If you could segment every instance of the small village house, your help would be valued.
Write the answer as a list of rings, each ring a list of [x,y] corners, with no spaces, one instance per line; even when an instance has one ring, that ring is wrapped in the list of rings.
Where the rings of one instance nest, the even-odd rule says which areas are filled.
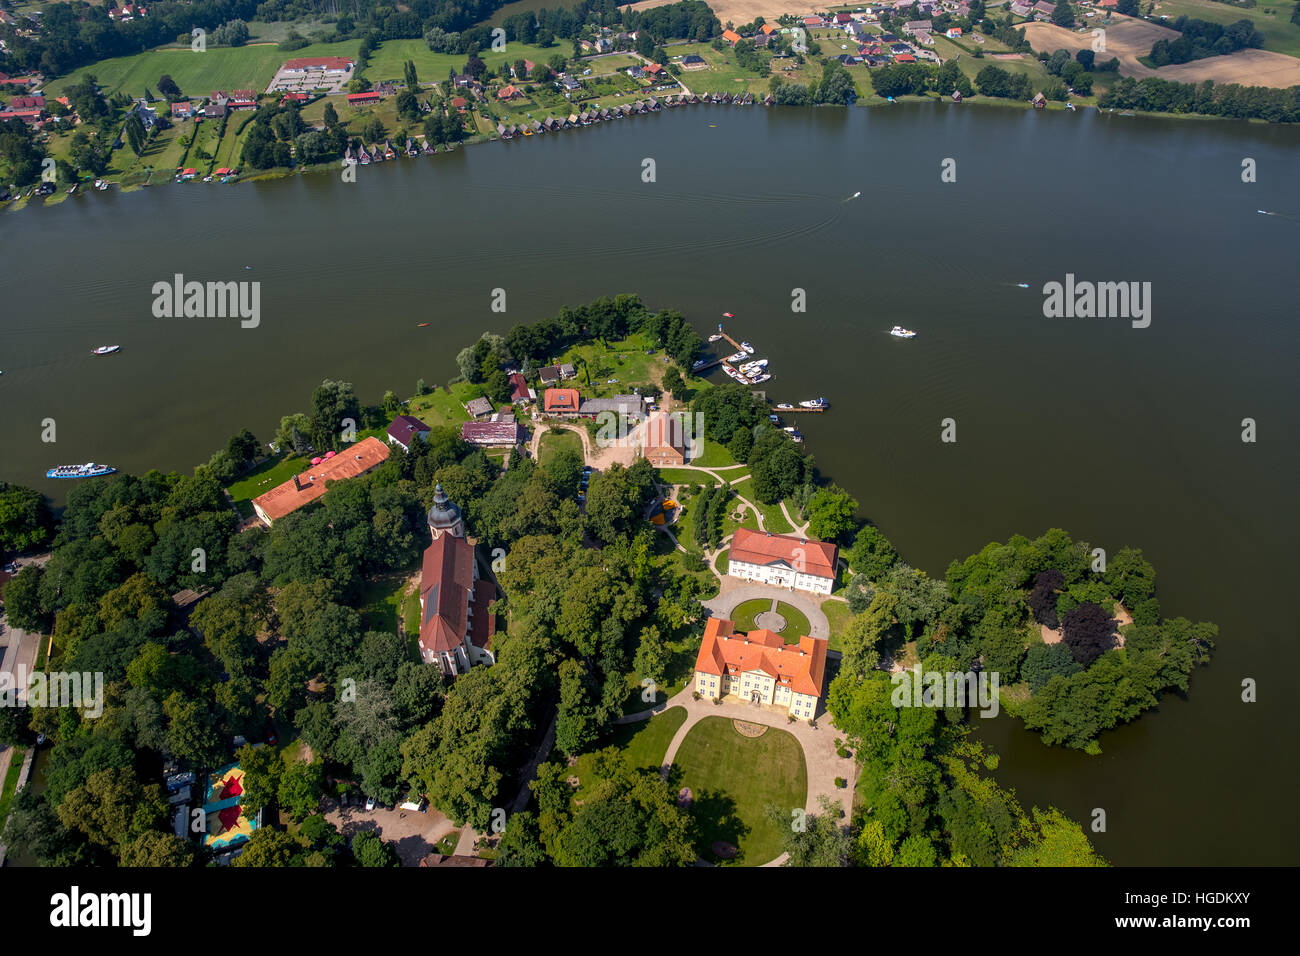
[[[400,447],[404,451],[408,453],[416,438],[427,441],[428,435],[431,431],[430,426],[413,416],[403,414],[397,416],[387,429],[387,437],[390,444]]]

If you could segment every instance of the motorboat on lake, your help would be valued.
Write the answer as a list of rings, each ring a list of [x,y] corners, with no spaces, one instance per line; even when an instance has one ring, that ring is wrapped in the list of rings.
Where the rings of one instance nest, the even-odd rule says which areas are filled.
[[[914,331],[896,325],[889,331],[892,336],[908,339],[916,337],[917,333]]]
[[[110,466],[93,463],[87,463],[79,465],[62,465],[49,469],[46,473],[46,478],[58,478],[69,479],[98,477],[114,473],[116,469]]]
[[[829,407],[829,404],[825,398],[818,398],[810,400],[799,402],[800,407],[814,409],[823,409]]]
[[[111,345],[107,346],[101,346],[94,349],[92,354],[99,355],[106,355],[114,353],[120,350],[121,346],[117,345]]]

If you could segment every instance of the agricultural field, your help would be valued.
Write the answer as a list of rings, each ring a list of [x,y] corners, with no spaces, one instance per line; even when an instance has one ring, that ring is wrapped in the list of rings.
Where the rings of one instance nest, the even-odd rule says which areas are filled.
[[[364,76],[374,84],[385,80],[401,81],[404,77],[405,63],[409,60],[414,62],[420,83],[429,83],[447,80],[450,71],[461,72],[466,64],[466,57],[461,54],[448,54],[432,53],[423,39],[401,39],[386,41],[371,55],[364,71]],[[496,73],[502,64],[524,59],[537,63],[545,63],[554,55],[570,56],[572,49],[571,44],[556,43],[546,48],[530,44],[509,43],[502,52],[484,51],[478,54],[490,72]],[[303,55],[296,52],[292,56]]]
[[[1264,50],[1300,58],[1300,25],[1293,24],[1290,19],[1296,5],[1295,0],[1268,0],[1249,8],[1207,0],[1156,0],[1152,13],[1155,18],[1166,14],[1171,21],[1182,15],[1225,25],[1243,19],[1250,19],[1265,38]]]
[[[206,97],[215,90],[252,89],[259,93],[266,88],[282,63],[289,59],[314,55],[355,57],[360,45],[359,39],[339,43],[315,44],[289,52],[282,51],[277,44],[252,44],[237,48],[209,48],[205,53],[195,53],[188,48],[164,47],[131,56],[104,60],[52,81],[46,87],[47,96],[58,96],[88,73],[94,75],[107,95],[121,90],[135,97],[142,96],[147,86],[157,94],[157,81],[164,74],[170,75],[185,95]]]

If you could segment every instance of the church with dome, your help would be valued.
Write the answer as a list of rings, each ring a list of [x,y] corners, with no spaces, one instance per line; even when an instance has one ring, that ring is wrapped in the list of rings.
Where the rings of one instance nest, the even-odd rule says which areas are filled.
[[[480,577],[473,539],[467,538],[464,520],[459,507],[451,501],[438,483],[427,517],[433,541],[424,553],[419,588],[421,611],[419,649],[423,662],[438,666],[444,676],[453,677],[467,672],[472,665],[495,663],[491,644],[496,622],[489,608],[497,596],[495,585],[490,579]]]

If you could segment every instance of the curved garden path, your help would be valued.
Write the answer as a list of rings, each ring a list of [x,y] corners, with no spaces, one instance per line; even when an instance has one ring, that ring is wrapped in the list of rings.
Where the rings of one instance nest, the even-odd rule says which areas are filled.
[[[819,604],[804,593],[762,584],[756,584],[725,576],[721,579],[723,584],[719,595],[702,603],[711,615],[728,619],[736,606],[746,601],[759,599],[768,600],[774,599],[797,607],[808,619],[812,638],[830,638],[829,623]]]
[[[692,687],[688,685],[671,699],[653,709],[623,718],[622,722],[648,718],[653,714],[669,707],[683,707],[688,715],[668,745],[662,762],[661,771],[665,776],[687,734],[704,717],[717,716],[757,723],[788,732],[798,741],[804,753],[808,789],[804,809],[809,814],[821,812],[821,797],[827,797],[843,811],[845,821],[850,817],[858,767],[853,756],[841,757],[836,752],[835,741],[840,735],[825,712],[819,709],[817,728],[804,721],[789,722],[785,714],[725,698],[718,705],[707,699],[694,700]],[[784,862],[784,855],[763,865],[776,866]],[[834,784],[837,777],[848,782],[842,789]]]

